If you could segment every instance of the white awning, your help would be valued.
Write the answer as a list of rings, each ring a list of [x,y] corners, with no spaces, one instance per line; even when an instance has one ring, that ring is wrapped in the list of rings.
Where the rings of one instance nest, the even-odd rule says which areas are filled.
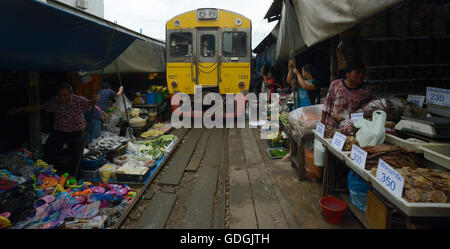
[[[356,25],[365,19],[381,11],[391,7],[403,1],[404,0],[293,0],[295,10],[299,26],[305,43],[309,46],[316,44],[344,31]]]

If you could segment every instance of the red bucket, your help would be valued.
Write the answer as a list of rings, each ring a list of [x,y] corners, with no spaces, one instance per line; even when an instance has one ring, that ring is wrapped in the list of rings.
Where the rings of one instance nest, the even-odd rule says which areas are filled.
[[[327,196],[322,198],[321,198],[319,202],[322,208],[322,212],[324,217],[326,221],[332,224],[339,224],[342,222],[343,214],[346,209],[346,203],[342,200],[332,196]]]

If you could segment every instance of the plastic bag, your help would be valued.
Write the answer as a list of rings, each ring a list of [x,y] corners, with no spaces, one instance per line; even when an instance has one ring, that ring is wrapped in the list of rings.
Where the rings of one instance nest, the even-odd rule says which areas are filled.
[[[367,120],[365,119],[361,119],[354,123],[356,127],[361,129],[356,133],[356,139],[361,147],[370,146],[374,146],[379,145],[384,143],[385,137],[385,133],[386,113],[380,110],[376,110],[378,111],[373,112],[372,121]]]
[[[305,175],[308,179],[313,180],[317,180],[321,178],[322,176],[322,172],[321,168],[315,165],[314,146],[311,140],[310,142],[305,143],[304,156],[305,154],[305,162],[304,166],[305,170]]]
[[[117,114],[117,112],[121,113],[125,113],[125,107],[128,112],[131,112],[132,108],[132,104],[129,100],[125,95],[126,94],[122,94],[117,100],[114,105],[114,107],[116,111]],[[124,102],[122,98],[126,99],[125,100],[125,105],[124,107]]]
[[[322,143],[319,140],[315,139],[314,142],[314,164],[318,167],[323,167],[325,163],[326,150]]]
[[[339,124],[339,129],[340,133],[341,133],[346,136],[354,136],[359,129],[354,126],[354,124],[353,120],[349,119],[347,119],[343,121]]]
[[[350,170],[349,174],[348,175],[348,186],[350,197],[350,199],[351,203],[365,213],[366,212],[366,208],[367,192],[370,188],[370,186],[365,183],[354,171]]]
[[[366,119],[372,117],[373,112],[377,110],[381,110],[385,112],[387,121],[392,121],[396,122],[400,121],[402,116],[414,117],[419,118],[425,116],[427,112],[423,109],[414,104],[409,102],[405,99],[392,96],[388,97],[379,97],[374,99],[364,106],[355,112],[363,112]]]
[[[306,107],[302,107],[297,109],[293,111],[288,114],[288,120],[290,124],[294,127],[298,134],[302,135],[311,134],[313,129],[315,129],[317,122],[319,122],[321,118],[322,112],[323,104],[318,104],[320,105],[315,105]]]

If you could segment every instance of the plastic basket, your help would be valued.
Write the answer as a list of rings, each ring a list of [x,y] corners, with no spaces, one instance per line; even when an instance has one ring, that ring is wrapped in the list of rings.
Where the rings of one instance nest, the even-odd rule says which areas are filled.
[[[107,155],[103,155],[102,157],[96,160],[91,160],[83,159],[82,166],[85,167],[90,168],[94,168],[100,166],[104,163],[106,156]]]
[[[161,104],[163,100],[163,94],[158,92],[156,95],[156,103]]]
[[[154,165],[152,168],[148,168],[147,172],[145,174],[141,175],[127,174],[119,173],[115,173],[115,174],[117,181],[122,182],[138,182],[142,183],[143,182],[147,179],[151,172],[154,167]]]
[[[270,148],[266,150],[269,155],[272,159],[278,159],[284,157],[282,156],[272,156],[270,153],[270,151],[275,150],[281,150],[285,152],[286,153],[287,153],[285,148],[281,147],[276,147],[278,148]]]
[[[146,96],[146,104],[154,104],[156,103],[156,99],[157,95],[156,93],[148,93],[144,96]]]

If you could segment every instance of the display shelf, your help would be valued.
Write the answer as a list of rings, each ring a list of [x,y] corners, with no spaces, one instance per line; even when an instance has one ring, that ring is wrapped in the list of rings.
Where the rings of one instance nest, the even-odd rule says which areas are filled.
[[[347,156],[352,152],[348,151],[339,151],[331,144],[331,140],[330,142],[328,142],[326,146],[327,146],[328,150],[332,153],[339,159],[343,161],[344,161]]]
[[[387,96],[385,97],[394,96],[398,96],[415,95],[424,95],[427,93],[425,92],[395,92],[391,93],[376,93],[374,94],[376,97]]]
[[[326,148],[327,144],[331,143],[332,139],[326,139],[321,137],[316,131],[316,129],[311,130],[313,131],[315,139],[319,140]]]
[[[405,68],[424,67],[443,67],[450,66],[450,64],[446,63],[448,64],[406,64],[388,65],[369,66],[366,67],[367,70],[374,69],[390,69],[401,68]]]
[[[339,194],[339,196],[347,205],[347,206],[354,215],[361,223],[364,227],[368,229],[372,229],[372,228],[364,213],[358,208],[351,203],[349,195],[347,194],[341,193],[343,194]]]
[[[450,39],[450,36],[407,36],[405,37],[378,37],[368,38],[364,38],[363,41],[381,41],[379,42],[386,41],[398,41],[415,40],[440,39]]]
[[[397,79],[393,79],[375,80],[368,80],[365,82],[370,83],[385,83],[389,82],[389,83],[393,82],[397,82],[402,83],[410,81],[450,81],[450,77],[443,77],[441,78],[413,78]]]
[[[137,108],[145,108],[156,107],[160,105],[161,104],[133,104],[132,107]]]
[[[384,197],[396,207],[408,216],[413,217],[450,217],[450,203],[411,203],[407,201],[403,198],[399,198],[395,196],[376,179],[373,175],[369,174],[370,180],[372,187],[380,193]]]
[[[349,156],[348,156],[344,158],[345,161],[347,166],[351,168],[354,172],[368,183],[370,184],[370,180],[369,176],[370,172],[371,171],[363,169],[356,164]]]

